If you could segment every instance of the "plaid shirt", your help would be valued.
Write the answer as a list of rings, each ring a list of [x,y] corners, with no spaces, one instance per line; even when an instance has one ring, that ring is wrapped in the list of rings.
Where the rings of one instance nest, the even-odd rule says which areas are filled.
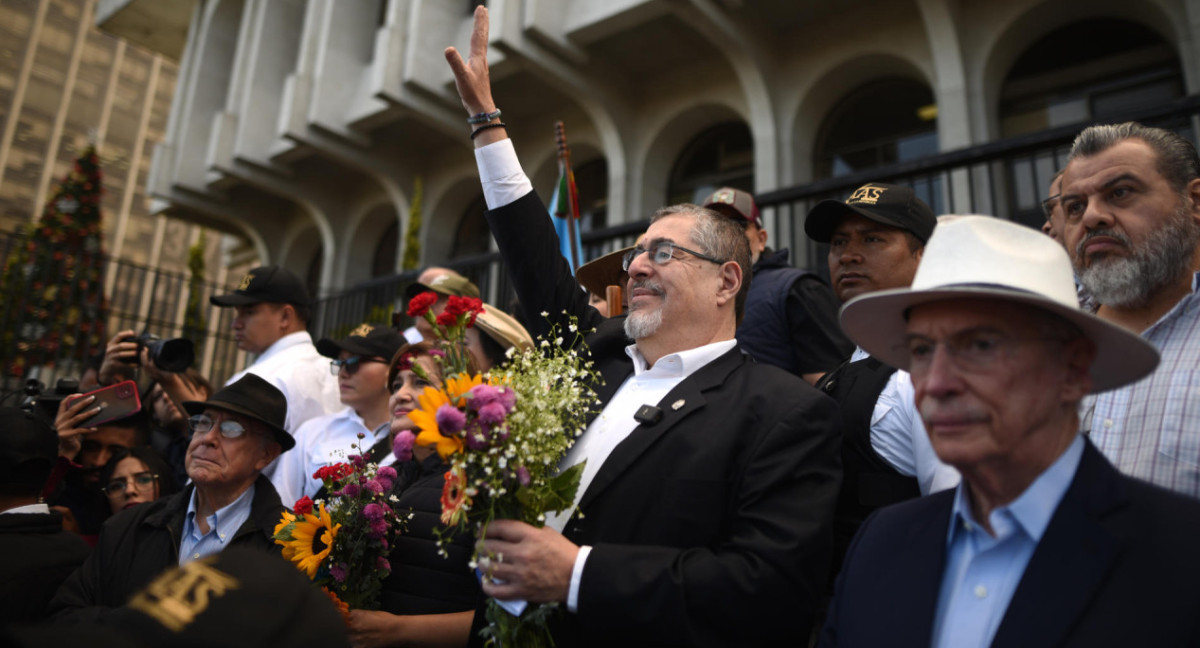
[[[1200,272],[1193,277],[1192,291],[1141,335],[1160,352],[1161,362],[1153,373],[1136,383],[1086,398],[1083,403],[1083,426],[1095,445],[1122,473],[1195,497],[1200,497],[1200,296],[1197,292]]]

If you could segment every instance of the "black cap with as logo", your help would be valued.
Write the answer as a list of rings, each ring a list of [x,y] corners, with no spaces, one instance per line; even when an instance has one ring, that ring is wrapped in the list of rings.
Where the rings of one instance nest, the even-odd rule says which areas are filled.
[[[910,187],[881,183],[868,183],[855,190],[844,202],[832,199],[821,201],[809,213],[805,223],[805,231],[810,239],[826,243],[830,241],[840,219],[849,214],[857,214],[873,221],[910,232],[923,242],[927,242],[932,234],[937,223],[936,217],[928,205],[918,197]]]
[[[214,305],[224,307],[243,306],[262,302],[283,303],[304,306],[311,306],[311,299],[303,283],[296,274],[279,266],[266,266],[252,269],[242,279],[237,289],[232,293],[210,297],[210,302]]]

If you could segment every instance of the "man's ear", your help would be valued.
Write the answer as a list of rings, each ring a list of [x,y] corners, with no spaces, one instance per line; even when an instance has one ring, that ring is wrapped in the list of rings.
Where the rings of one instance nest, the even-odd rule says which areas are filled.
[[[734,261],[727,261],[719,268],[719,275],[720,283],[717,293],[717,302],[718,306],[722,306],[727,302],[735,299],[741,287],[743,275],[740,265]]]
[[[263,444],[262,452],[259,458],[255,463],[255,471],[262,471],[282,453],[282,447],[277,441],[271,440]]]
[[[1086,338],[1080,337],[1065,343],[1063,356],[1066,363],[1066,378],[1062,386],[1062,398],[1064,402],[1078,403],[1090,392],[1093,384],[1089,371],[1095,359],[1097,351],[1095,343]]]
[[[1200,178],[1196,178],[1189,182],[1186,189],[1186,194],[1190,200],[1190,205],[1185,205],[1189,210],[1194,221],[1200,224]]]
[[[765,247],[769,236],[768,232],[760,227],[757,231],[758,242],[761,247]]]

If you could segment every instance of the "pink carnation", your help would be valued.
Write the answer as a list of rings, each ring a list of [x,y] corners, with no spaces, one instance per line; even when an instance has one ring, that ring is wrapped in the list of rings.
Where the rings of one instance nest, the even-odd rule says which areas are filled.
[[[436,420],[440,433],[444,436],[451,436],[455,435],[462,430],[466,422],[466,417],[464,413],[451,405],[446,404],[439,407],[435,415]]]
[[[481,384],[474,387],[469,391],[470,397],[469,402],[471,409],[478,411],[490,404],[497,403],[500,398],[499,390],[491,385],[485,384]]]
[[[371,492],[378,494],[382,494],[384,490],[383,486],[380,481],[375,479],[371,479],[364,484],[365,488]]]
[[[409,461],[412,457],[413,448],[415,441],[415,436],[413,432],[409,430],[402,430],[396,434],[394,441],[393,452],[398,462],[404,462]],[[392,469],[393,480],[396,472]],[[384,467],[390,469],[390,467]]]
[[[500,402],[491,402],[481,407],[478,411],[478,417],[481,422],[488,426],[494,426],[503,422],[505,419],[507,412],[504,407]]]
[[[377,503],[371,503],[363,508],[363,516],[371,521],[380,520],[385,516],[385,509]]]

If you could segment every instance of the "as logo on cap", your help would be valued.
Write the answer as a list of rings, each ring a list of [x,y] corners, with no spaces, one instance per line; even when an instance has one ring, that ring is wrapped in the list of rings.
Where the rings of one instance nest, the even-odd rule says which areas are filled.
[[[374,330],[374,326],[367,323],[364,323],[360,325],[350,333],[350,336],[362,337],[366,337]]]
[[[248,289],[254,277],[253,272],[246,274],[241,281],[237,290],[244,291]]]
[[[711,197],[711,202],[733,205],[735,199],[734,192],[729,190],[720,190]]]
[[[169,572],[158,578],[132,600],[127,605],[154,618],[167,628],[175,632],[180,632],[208,607],[212,599],[222,597],[228,590],[240,588],[238,580],[212,566],[216,557],[210,556],[204,559],[187,563],[176,570]]]
[[[859,188],[846,200],[846,204],[859,203],[875,204],[881,197],[886,188],[880,187],[876,187],[867,185]]]

